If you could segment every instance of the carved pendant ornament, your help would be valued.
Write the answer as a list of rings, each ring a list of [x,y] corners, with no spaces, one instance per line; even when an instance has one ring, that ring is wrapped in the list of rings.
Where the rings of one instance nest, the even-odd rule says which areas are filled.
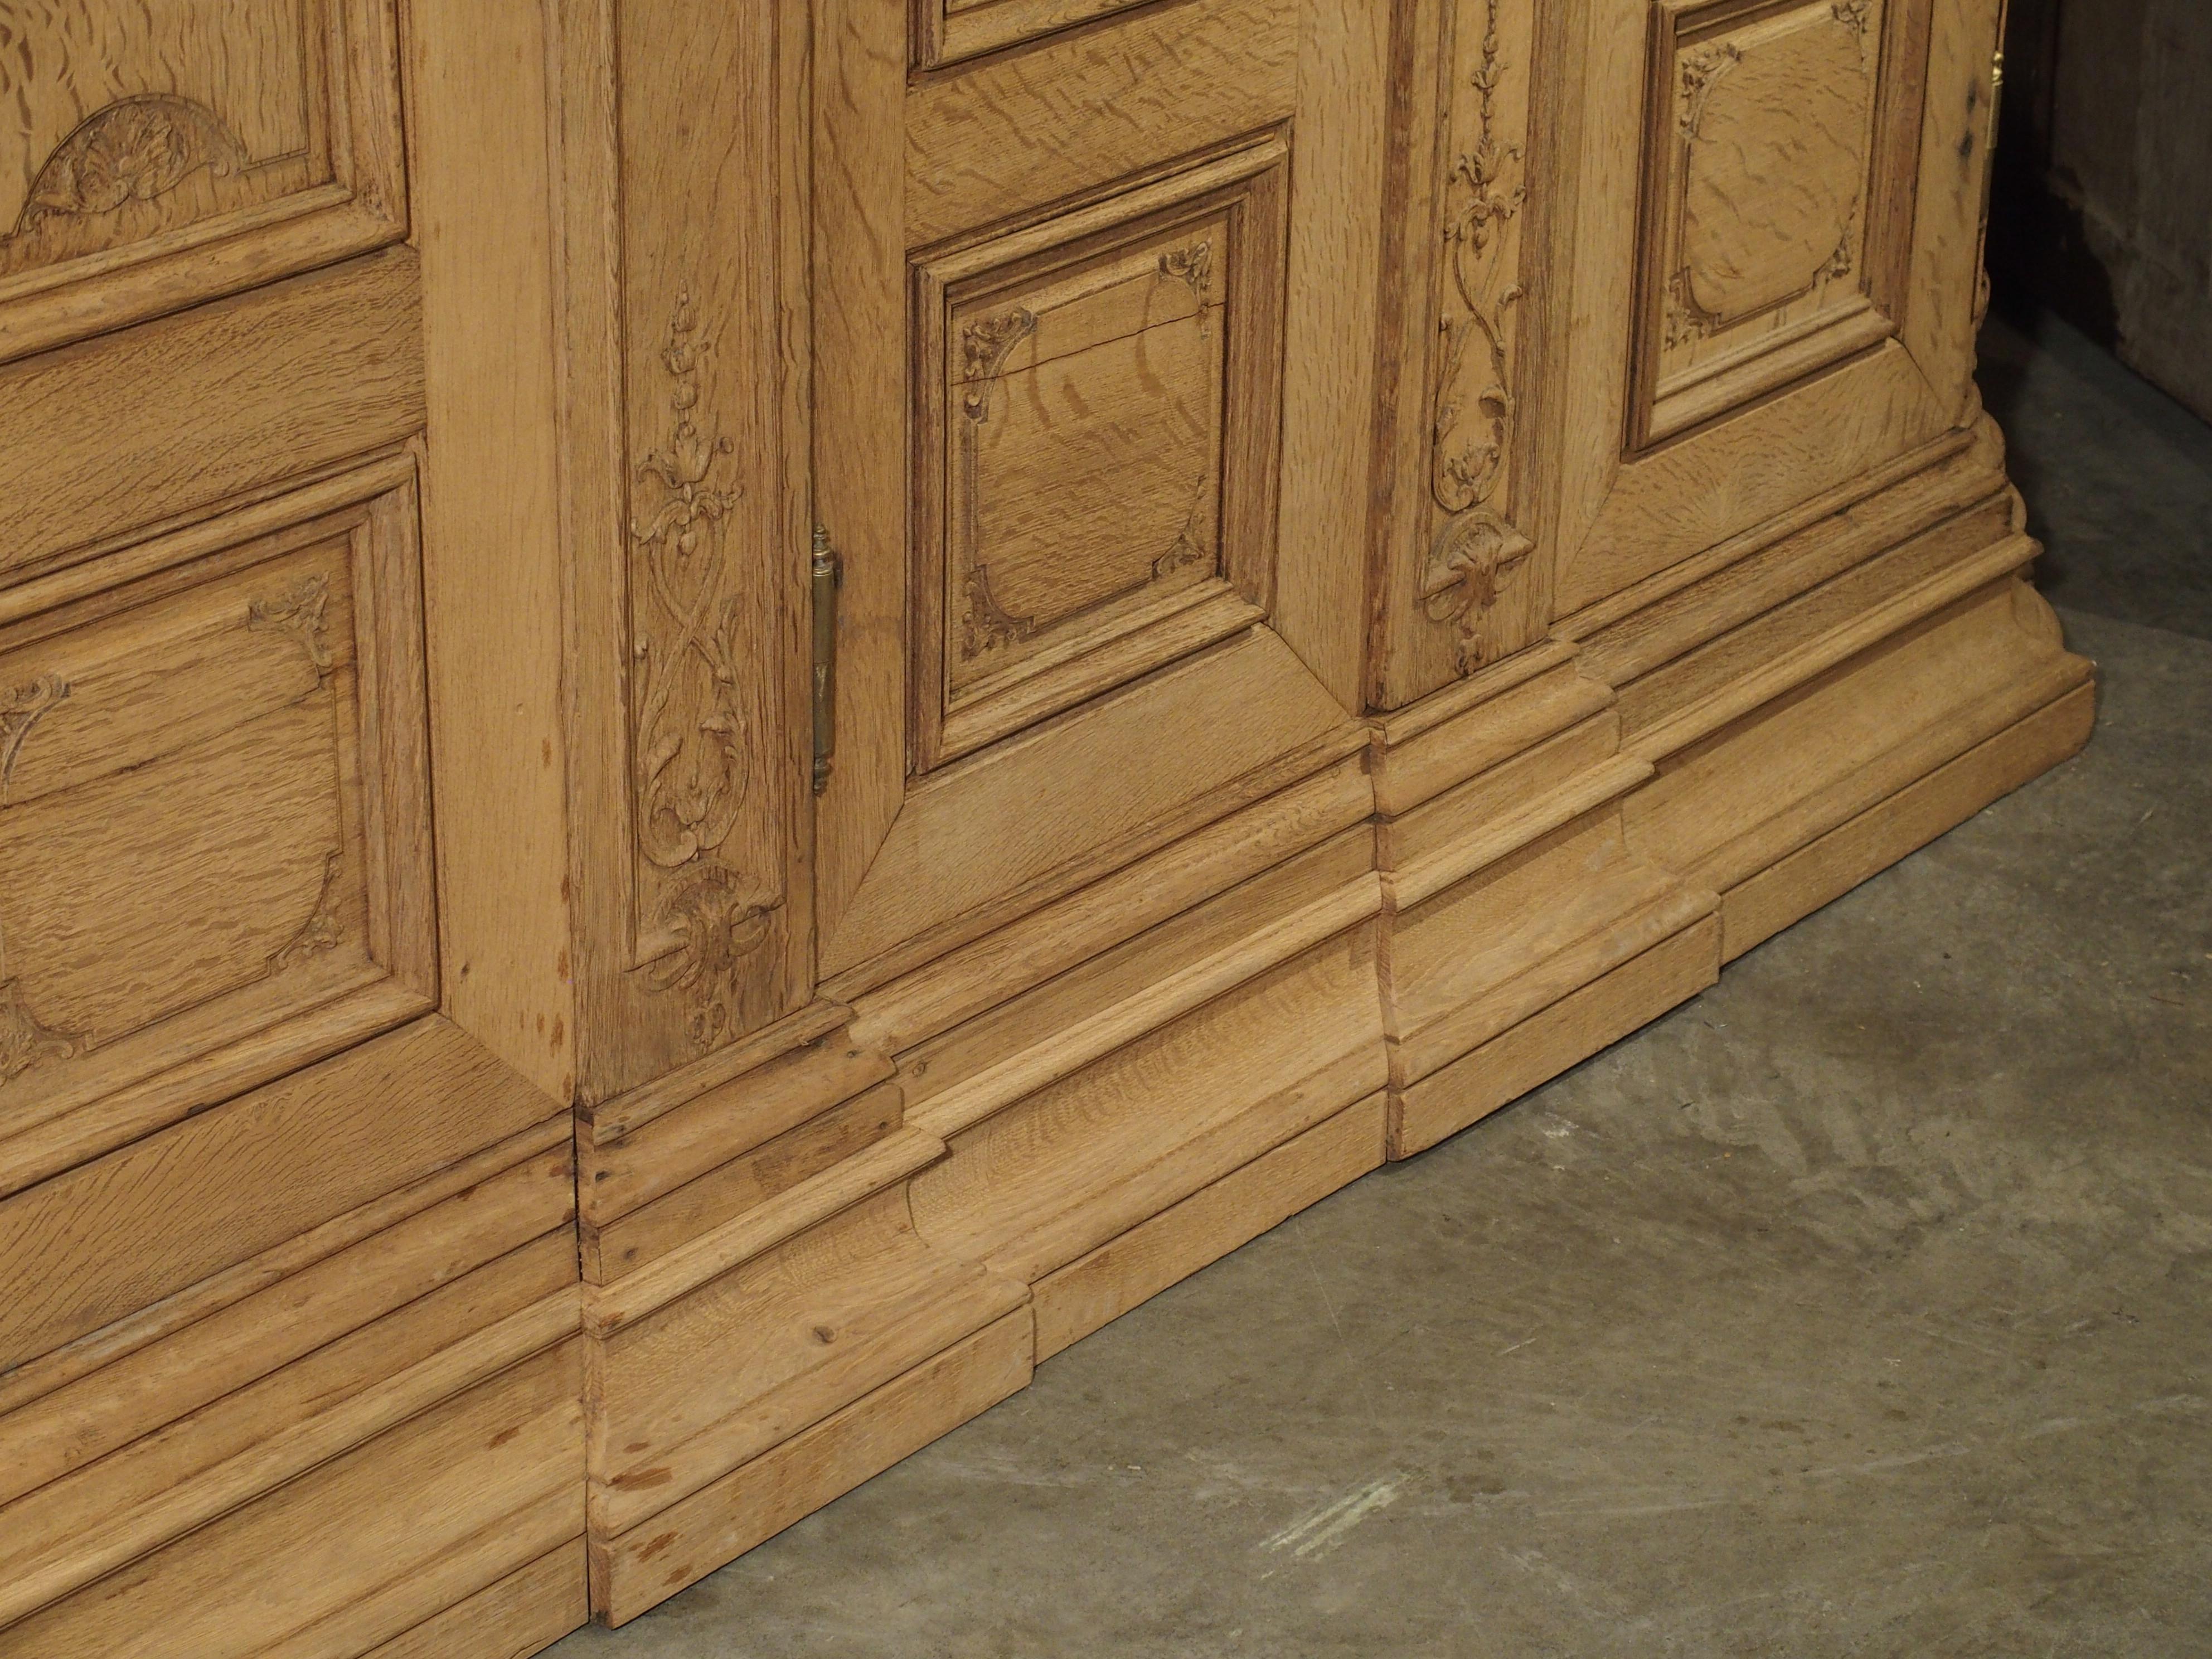
[[[753,728],[741,696],[750,666],[743,655],[741,599],[728,588],[723,549],[726,520],[740,495],[715,483],[716,469],[733,451],[729,438],[702,433],[696,418],[700,370],[709,345],[699,339],[697,313],[688,291],[677,298],[659,355],[670,386],[671,433],[637,467],[640,485],[656,484],[659,504],[630,525],[635,587],[641,595],[633,648],[633,752],[635,836],[642,858],[668,878],[653,920],[672,946],[652,963],[650,984],[686,1000],[690,1035],[703,1050],[737,1034],[743,1025],[742,994],[748,961],[768,940],[769,915],[782,902],[726,861],[724,854],[747,798]]]
[[[1525,204],[1524,146],[1497,138],[1496,92],[1503,72],[1498,34],[1498,0],[1489,0],[1480,58],[1468,82],[1480,98],[1480,126],[1475,147],[1457,155],[1447,177],[1442,236],[1447,282],[1438,324],[1441,352],[1431,407],[1430,483],[1432,499],[1447,517],[1431,541],[1419,591],[1431,619],[1457,625],[1455,656],[1462,673],[1482,666],[1492,653],[1481,625],[1507,582],[1533,552],[1533,543],[1492,506],[1507,464],[1518,412],[1513,386],[1515,319],[1526,290],[1503,269],[1504,232]]]
[[[214,112],[191,99],[169,94],[144,94],[118,100],[88,116],[59,144],[39,170],[13,234],[28,234],[48,217],[89,217],[167,194],[203,168],[217,177],[233,176],[249,164],[244,145]]]

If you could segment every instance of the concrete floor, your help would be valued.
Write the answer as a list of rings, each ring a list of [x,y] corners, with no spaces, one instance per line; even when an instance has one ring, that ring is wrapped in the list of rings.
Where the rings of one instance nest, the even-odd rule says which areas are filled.
[[[552,1650],[564,1659],[1030,1659],[1030,1656],[2201,1656],[2212,1651],[2212,435],[2075,341],[2034,348],[2015,336],[1992,340],[1990,400],[2006,417],[2073,642],[2104,667],[2100,730],[2087,752],[1735,964],[1717,988],[1427,1157],[1359,1182],[1045,1365],[1032,1388],[619,1632],[580,1632]]]

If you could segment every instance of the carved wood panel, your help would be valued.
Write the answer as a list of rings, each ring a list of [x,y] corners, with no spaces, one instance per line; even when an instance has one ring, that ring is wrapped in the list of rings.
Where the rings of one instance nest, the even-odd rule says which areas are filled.
[[[1883,182],[1905,160],[1878,120],[1887,6],[1879,0],[1710,0],[1662,9],[1656,26],[1647,107],[1638,360],[1632,447],[1657,441],[1891,336],[1896,220],[1875,216]]]
[[[917,494],[915,763],[924,770],[1234,632],[1263,616],[1272,559],[1287,147],[1271,142],[1162,183],[920,267]]]
[[[0,6],[0,361],[311,267],[400,238],[406,228],[392,0],[179,0],[137,9],[69,3],[62,0],[9,0]]]
[[[435,977],[412,465],[401,459],[88,566],[87,598],[0,625],[0,1141],[74,1113],[137,1127],[124,1095],[159,1071],[201,1060],[224,1044],[254,1038],[252,1081],[434,1005]],[[109,564],[138,580],[95,584]]]
[[[1988,12],[1938,0],[1541,0],[1539,40],[1553,43],[1539,92],[1560,142],[1531,169],[1531,201],[1555,203],[1541,257],[1549,290],[1531,319],[1547,498],[1535,552],[1558,617],[1583,611],[1895,461],[1954,442],[1970,418],[1972,319],[1954,296],[1972,293],[1993,26]]]
[[[807,836],[807,572],[810,512],[804,467],[805,295],[801,271],[807,192],[794,104],[807,37],[807,0],[702,9],[678,0],[586,0],[558,19],[562,93],[563,514],[574,573],[568,601],[570,869],[577,913],[577,983],[579,1093],[594,1103],[708,1056],[807,1000],[811,939],[806,906],[790,902]]]
[[[1530,489],[1531,314],[1540,282],[1529,229],[1543,204],[1531,198],[1535,40],[1535,9],[1529,0],[1431,0],[1412,11],[1397,71],[1407,88],[1409,124],[1401,228],[1409,281],[1401,355],[1394,510],[1377,593],[1384,647],[1370,671],[1369,700],[1378,707],[1398,707],[1540,637],[1548,622],[1541,568],[1534,565],[1536,501]]]

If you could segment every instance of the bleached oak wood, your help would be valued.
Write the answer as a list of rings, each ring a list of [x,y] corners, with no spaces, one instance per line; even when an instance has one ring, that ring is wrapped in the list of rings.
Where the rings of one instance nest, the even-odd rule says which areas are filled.
[[[557,1102],[574,1095],[576,1033],[568,863],[558,434],[555,421],[547,27],[538,8],[502,5],[487,12],[421,3],[410,9],[414,240],[422,254],[422,356],[426,378],[423,535],[438,551],[425,570],[441,811],[439,825],[447,1014]]]
[[[578,1535],[582,1525],[576,1345],[572,1341],[514,1366],[279,1490],[0,1631],[0,1653],[56,1659],[161,1653],[198,1659],[280,1654],[289,1659],[349,1659]],[[381,1563],[374,1575],[358,1571],[364,1559]]]
[[[1386,1103],[1379,1094],[1346,1109],[1040,1279],[1033,1290],[1038,1361],[1062,1351],[1150,1297],[1169,1287],[1381,1164]]]
[[[1697,994],[1716,981],[1719,970],[1720,922],[1709,915],[1602,974],[1446,1064],[1392,1094],[1388,1153],[1393,1158],[1410,1158],[1464,1129]]]
[[[12,1361],[32,1358],[517,1132],[542,1120],[543,1097],[442,1018],[434,1016],[210,1110],[0,1203],[0,1249],[15,1266],[21,1288],[0,1310],[0,1350]]]
[[[311,0],[258,32],[215,28],[211,0],[134,10],[102,0],[58,56],[49,7],[0,122],[0,173],[1,380],[0,635],[0,1246],[21,1272],[0,1337],[0,1655],[509,1656],[556,1637],[592,1602],[622,1620],[1027,1382],[1031,1364],[1379,1162],[1433,1144],[1711,982],[1720,963],[2079,745],[2094,691],[2021,574],[2036,551],[1970,381],[1995,0],[782,0],[732,7],[623,0],[494,9]],[[834,752],[812,753],[815,674]]]
[[[580,1536],[363,1655],[361,1659],[526,1659],[588,1619],[588,1587],[585,1544]]]
[[[619,1626],[786,1527],[1027,1384],[1032,1367],[1033,1331],[1025,1309],[1006,1316],[934,1359],[848,1405],[826,1420],[617,1539],[592,1542],[593,1605],[609,1622]]]

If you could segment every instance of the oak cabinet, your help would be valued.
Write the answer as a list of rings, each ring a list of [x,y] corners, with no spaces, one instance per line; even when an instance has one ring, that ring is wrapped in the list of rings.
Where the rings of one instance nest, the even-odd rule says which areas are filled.
[[[165,8],[1,6],[0,710],[0,1654],[509,1654],[641,1611],[1016,1389],[1069,1343],[1378,1164],[1431,1146],[1710,984],[1727,962],[2080,746],[2094,688],[2023,575],[2036,552],[1970,380],[1997,24],[1995,0],[816,0],[306,3],[261,19],[184,0]]]

